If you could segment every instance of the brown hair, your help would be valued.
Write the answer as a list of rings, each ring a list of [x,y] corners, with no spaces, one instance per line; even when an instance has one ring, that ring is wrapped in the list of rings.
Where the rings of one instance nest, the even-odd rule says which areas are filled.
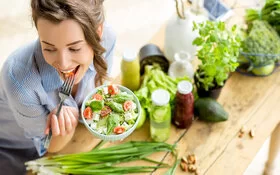
[[[95,86],[101,85],[106,78],[107,80],[107,65],[102,55],[105,51],[105,50],[100,43],[101,39],[97,32],[97,30],[100,24],[103,24],[104,20],[103,0],[31,0],[32,16],[34,23],[37,28],[37,22],[39,18],[43,18],[51,21],[57,23],[67,19],[72,19],[79,23],[84,33],[86,41],[92,48],[94,53],[93,62],[96,73],[95,82]]]

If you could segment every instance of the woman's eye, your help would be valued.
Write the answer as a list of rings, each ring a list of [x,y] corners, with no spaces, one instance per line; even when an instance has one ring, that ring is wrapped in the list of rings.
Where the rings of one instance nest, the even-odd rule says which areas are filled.
[[[55,52],[57,50],[55,49],[46,49],[48,48],[44,49],[44,51],[51,52]]]
[[[81,50],[81,48],[77,49],[69,48],[69,50],[73,52],[77,52]]]

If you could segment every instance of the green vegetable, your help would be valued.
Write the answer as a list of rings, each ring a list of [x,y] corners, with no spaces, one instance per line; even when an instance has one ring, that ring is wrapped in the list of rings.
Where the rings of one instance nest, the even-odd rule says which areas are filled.
[[[141,115],[138,117],[140,117],[137,127],[136,125],[136,129],[138,129],[142,127],[146,120],[146,114],[147,116],[146,111],[142,106],[141,108]]]
[[[208,121],[213,122],[217,122],[224,121],[228,119],[228,114],[224,109],[217,101],[212,98],[199,98],[195,101],[194,108],[195,115],[197,115],[200,120]]]
[[[248,35],[242,44],[242,51],[245,52],[245,57],[249,60],[250,66],[248,70],[250,72],[253,68],[268,65],[277,61],[280,59],[280,55],[278,56],[271,56],[274,55],[280,54],[280,38],[275,30],[267,23],[269,22],[258,20],[252,21],[252,25],[249,31],[248,30]]]
[[[140,102],[142,107],[146,110],[148,114],[151,112],[151,103],[152,105],[151,96],[152,92],[157,89],[160,88],[167,90],[170,94],[170,102],[172,109],[174,105],[174,100],[177,89],[177,83],[183,80],[191,81],[187,76],[174,79],[173,79],[164,72],[161,69],[159,65],[155,64],[153,65],[146,65],[145,68],[145,72],[142,78],[143,78],[142,83],[140,87],[137,91],[134,92]]]
[[[195,76],[197,80],[196,86],[201,87],[207,91],[212,88],[223,86],[226,79],[228,79],[230,73],[235,71],[238,65],[237,58],[239,55],[239,51],[241,43],[241,38],[237,29],[235,25],[229,29],[227,29],[224,22],[212,21],[207,21],[198,24],[194,23],[194,30],[198,30],[199,36],[193,41],[193,45],[198,46],[197,56],[201,63],[199,66],[198,71],[195,72]]]
[[[122,104],[117,103],[113,101],[109,101],[105,103],[107,104],[106,105],[110,107],[113,111],[119,113],[123,113],[124,112]]]
[[[104,106],[104,101],[102,100],[94,100],[90,101],[90,104],[89,105],[93,111],[97,111],[101,110]]]
[[[248,9],[246,10],[245,19],[248,24],[251,25],[252,22],[256,20],[262,20],[266,21],[276,29],[279,34],[280,32],[280,0],[266,0],[266,2],[264,6],[263,6],[261,10],[252,9]]]
[[[108,117],[105,117],[103,118],[97,122],[97,126],[98,128],[105,127],[106,127],[107,123],[107,121]]]
[[[117,94],[114,96],[113,97],[113,101],[117,102],[118,103],[124,103],[125,101],[132,100],[134,99],[133,95],[129,94],[121,93],[122,94]]]
[[[150,155],[157,152],[171,152],[175,157],[175,146],[166,143],[162,143],[141,141],[132,141],[124,143],[106,148],[98,149],[94,149],[89,152],[78,153],[74,154],[60,155],[49,156],[26,162],[27,170],[32,170],[33,173],[46,175],[51,174],[55,174],[59,175],[64,174],[71,174],[76,175],[76,174],[113,175],[117,175],[137,173],[151,173],[154,169],[159,168],[166,168],[170,165],[147,158],[148,156],[151,157]],[[141,165],[141,161],[137,162],[137,166],[128,166],[120,165],[118,163],[135,161],[136,160],[141,160],[149,163],[152,165]]]
[[[118,124],[120,120],[120,118],[118,114],[111,113],[108,117],[106,125],[107,125],[107,134],[111,134],[112,133],[114,128],[117,126],[118,126]]]
[[[180,164],[181,160],[179,159],[177,159],[175,163],[164,175],[175,175],[175,172],[178,165]]]

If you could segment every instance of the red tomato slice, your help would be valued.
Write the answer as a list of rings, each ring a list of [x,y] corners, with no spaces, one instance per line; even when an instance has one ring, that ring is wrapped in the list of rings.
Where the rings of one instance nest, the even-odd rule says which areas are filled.
[[[131,109],[132,109],[133,102],[131,101],[125,101],[123,105],[124,110],[127,111]]]
[[[124,132],[125,130],[126,129],[122,126],[118,126],[114,128],[113,132],[116,134],[120,134]]]
[[[117,86],[113,85],[109,85],[108,88],[108,90],[109,94],[114,95],[119,93],[119,88]]]
[[[95,94],[91,97],[94,99],[99,101],[103,100],[103,99],[102,95],[98,94]]]
[[[104,106],[102,110],[100,112],[101,117],[105,117],[106,116],[110,113],[111,113],[112,110],[111,109],[109,106]]]
[[[86,107],[86,108],[83,113],[85,119],[91,119],[92,117],[93,112],[91,108],[90,107]]]

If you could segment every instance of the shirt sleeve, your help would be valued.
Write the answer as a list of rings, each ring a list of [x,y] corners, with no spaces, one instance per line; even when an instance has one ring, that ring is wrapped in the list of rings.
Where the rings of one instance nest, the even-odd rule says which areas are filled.
[[[42,90],[43,88],[40,89],[40,78],[35,76],[34,70],[30,70],[25,72],[20,72],[21,67],[16,64],[8,64],[3,66],[1,74],[1,80],[3,88],[5,93],[6,99],[16,121],[19,126],[24,129],[24,135],[28,138],[32,140],[40,156],[44,154],[46,151],[43,146],[45,136],[44,132],[46,124],[46,117],[49,113],[49,110],[45,108],[44,104],[42,103],[41,96],[43,96],[45,92]]]
[[[106,51],[104,54],[105,59],[107,63],[108,67],[107,73],[110,77],[115,75],[112,75],[112,67],[114,63],[114,53],[116,42],[116,35],[112,28],[106,23],[104,23],[104,29],[102,39],[102,44]]]

